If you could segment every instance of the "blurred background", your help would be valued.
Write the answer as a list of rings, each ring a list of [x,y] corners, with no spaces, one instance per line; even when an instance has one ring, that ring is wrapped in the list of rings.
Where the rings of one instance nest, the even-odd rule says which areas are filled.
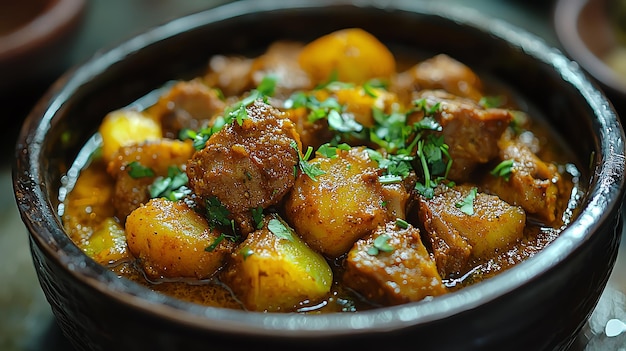
[[[50,86],[66,71],[95,55],[145,30],[181,16],[224,4],[227,0],[34,0],[16,1],[0,0],[0,110],[3,126],[0,130],[0,272],[0,350],[9,351],[44,350],[72,350],[58,328],[38,283],[28,247],[28,236],[17,211],[13,194],[11,170],[15,152],[15,142],[22,123],[29,112]],[[572,37],[578,26],[574,9],[589,7],[587,3],[603,3],[609,0],[560,0],[568,5],[546,0],[430,0],[450,3],[451,6],[464,6],[520,27],[544,39],[548,45],[555,47],[571,56],[576,55],[572,44],[566,44],[565,39],[581,44]],[[623,245],[617,264],[608,286],[590,321],[574,346],[574,350],[624,350],[626,343],[625,334],[610,338],[603,333],[606,323],[610,318],[625,319],[626,266]],[[604,13],[596,8],[596,14],[585,19],[588,28],[596,30],[588,36],[594,42],[604,41],[605,47],[593,48],[594,52],[607,53],[607,47],[619,42],[619,24],[626,27],[626,16],[617,19],[616,26],[605,24]],[[622,109],[626,96],[608,86],[602,85],[618,108]],[[626,65],[626,56],[616,58],[616,65]],[[564,10],[568,13],[556,16],[555,12]],[[618,77],[617,69],[609,75]],[[613,0],[624,4],[626,0]]]

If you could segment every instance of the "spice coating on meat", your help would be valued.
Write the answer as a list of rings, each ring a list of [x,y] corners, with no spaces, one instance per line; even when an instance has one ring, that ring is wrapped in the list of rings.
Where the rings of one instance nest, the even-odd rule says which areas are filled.
[[[421,240],[419,230],[409,225],[407,228],[403,229],[391,222],[380,227],[366,238],[359,240],[349,252],[345,262],[346,270],[343,277],[344,284],[364,295],[367,299],[383,305],[396,305],[413,301],[418,301],[428,296],[437,296],[447,293],[447,289],[443,284],[435,264]],[[374,254],[370,253],[369,249],[373,247],[376,239],[386,235],[386,243],[390,248],[389,252],[380,251]]]
[[[195,153],[188,162],[186,171],[189,179],[189,187],[200,197],[204,199],[215,197],[223,204],[238,221],[246,221],[251,209],[264,208],[277,204],[295,183],[294,168],[298,163],[298,150],[294,147],[294,143],[299,149],[301,144],[293,123],[280,111],[260,101],[257,101],[247,107],[248,118],[243,119],[241,125],[236,121],[226,125],[218,132],[212,135],[207,142],[205,148]]]

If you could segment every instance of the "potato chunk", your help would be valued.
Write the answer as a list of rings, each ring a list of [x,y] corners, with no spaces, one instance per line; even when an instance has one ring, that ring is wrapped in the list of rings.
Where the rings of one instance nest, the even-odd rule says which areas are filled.
[[[470,259],[487,259],[507,248],[522,238],[526,221],[526,215],[521,207],[510,205],[499,198],[485,193],[477,192],[473,201],[470,194],[473,187],[469,185],[463,185],[450,188],[440,187],[438,193],[431,199],[419,197],[419,217],[431,242],[439,271],[444,276],[455,273],[462,273]],[[470,201],[473,213],[469,214],[461,210],[460,204]]]
[[[330,257],[337,257],[347,252],[356,240],[370,233],[380,225],[404,216],[404,208],[409,195],[401,184],[392,184],[384,185],[379,182],[379,171],[377,163],[370,158],[364,147],[347,150],[338,150],[337,157],[329,158],[319,156],[310,161],[325,172],[314,180],[303,173],[299,176],[290,194],[286,197],[285,206],[286,217],[301,237],[314,249]]]
[[[299,307],[301,302],[306,301],[314,303],[329,293],[332,282],[332,272],[328,264],[322,256],[308,247],[284,221],[277,216],[266,216],[263,228],[249,234],[246,239],[231,253],[228,267],[221,277],[247,309],[255,311],[286,312],[293,311]]]
[[[107,114],[99,128],[99,132],[102,138],[102,152],[103,158],[107,161],[111,160],[120,147],[132,144],[136,144],[150,140],[160,139],[162,135],[161,125],[148,115],[138,111],[127,109],[129,110],[117,110]]]
[[[329,80],[336,73],[338,81],[349,82],[360,84],[374,78],[389,79],[395,73],[396,65],[395,58],[388,48],[375,37],[362,29],[350,28],[337,31],[321,37],[305,45],[300,54],[298,60],[300,65],[309,75],[314,83],[318,84]]]
[[[189,278],[204,279],[213,275],[224,263],[227,256],[235,245],[231,240],[223,240],[222,233],[210,227],[206,219],[181,201],[175,202],[161,198],[155,198],[133,211],[128,217],[126,223],[126,236],[129,249],[133,256],[138,259],[140,264],[147,276],[153,279],[168,278]],[[205,250],[218,241],[218,245],[210,251]]]
[[[110,217],[104,220],[89,239],[79,245],[82,250],[96,261],[103,265],[112,264],[121,260],[129,258],[124,228],[114,218]]]
[[[358,240],[349,252],[345,262],[344,284],[358,292],[371,301],[383,305],[394,305],[421,300],[428,296],[437,296],[447,293],[447,289],[443,284],[435,263],[422,243],[419,230],[409,225],[407,228],[400,228],[394,223],[389,223],[379,227],[372,234],[365,238]],[[388,251],[376,249],[381,245],[387,245]]]

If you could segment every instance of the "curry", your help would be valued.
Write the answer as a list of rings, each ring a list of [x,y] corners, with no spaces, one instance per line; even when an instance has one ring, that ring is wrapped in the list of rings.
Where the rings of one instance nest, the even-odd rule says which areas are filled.
[[[106,115],[86,152],[92,154],[67,192],[60,215],[69,236],[88,256],[117,273],[157,291],[200,304],[255,311],[317,313],[350,312],[432,299],[489,278],[534,255],[552,242],[576,215],[584,184],[575,159],[565,151],[555,133],[528,111],[523,111],[511,91],[491,87],[470,67],[443,53],[402,66],[391,51],[374,36],[358,28],[336,31],[308,43],[277,41],[258,57],[217,55],[211,58],[205,73],[192,79],[175,81],[160,89],[156,101],[148,106],[121,108]]]

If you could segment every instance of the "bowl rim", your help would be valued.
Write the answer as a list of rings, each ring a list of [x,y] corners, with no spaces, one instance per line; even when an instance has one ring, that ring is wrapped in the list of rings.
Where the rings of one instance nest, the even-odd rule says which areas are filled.
[[[16,147],[16,159],[13,171],[14,188],[21,216],[28,229],[30,238],[49,256],[61,264],[68,273],[103,295],[150,315],[196,328],[243,335],[255,335],[288,337],[307,336],[327,336],[389,331],[446,318],[459,313],[473,309],[486,302],[498,299],[524,284],[536,279],[566,258],[567,254],[584,244],[616,208],[620,208],[624,191],[624,131],[614,110],[606,98],[575,64],[554,48],[548,47],[541,38],[501,20],[487,17],[475,10],[428,1],[400,0],[392,2],[377,0],[326,0],[314,1],[298,0],[289,2],[249,0],[241,0],[182,17],[153,28],[93,57],[62,76],[25,120]],[[382,11],[395,10],[439,17],[481,30],[517,46],[519,50],[554,68],[568,84],[574,85],[583,98],[591,105],[599,123],[598,140],[604,159],[595,158],[587,205],[570,227],[564,230],[559,238],[537,255],[490,279],[450,294],[437,297],[434,301],[424,301],[360,312],[356,314],[346,313],[311,315],[251,312],[196,305],[162,295],[130,281],[123,279],[93,261],[74,245],[62,229],[62,225],[50,200],[45,198],[45,179],[41,177],[39,160],[47,130],[55,116],[63,107],[63,103],[81,83],[104,71],[107,67],[144,46],[202,25],[246,15],[256,15],[277,10],[304,10],[329,6],[373,7]],[[39,206],[24,198],[23,193],[34,190]],[[42,218],[36,214],[41,211],[50,213]]]
[[[590,50],[579,34],[578,22],[582,12],[591,2],[604,0],[557,0],[553,12],[554,29],[558,39],[564,49],[574,60],[579,62],[586,71],[603,85],[626,98],[626,83],[617,78],[615,73],[609,66]]]

